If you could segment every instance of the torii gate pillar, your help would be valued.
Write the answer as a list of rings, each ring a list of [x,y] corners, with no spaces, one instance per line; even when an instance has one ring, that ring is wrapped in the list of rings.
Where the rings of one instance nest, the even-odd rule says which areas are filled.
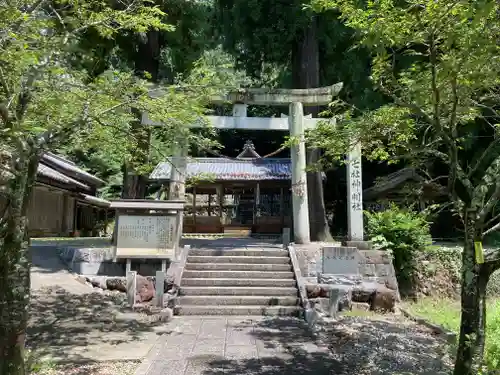
[[[304,133],[305,127],[312,128],[319,119],[304,118],[303,111],[303,106],[316,106],[329,104],[342,88],[342,82],[331,86],[309,89],[283,89],[249,88],[241,89],[222,95],[212,97],[211,102],[215,104],[225,104],[229,102],[234,103],[233,117],[227,117],[207,116],[208,120],[217,128],[232,129],[275,130],[289,131],[292,138],[297,141],[291,148],[292,176],[292,193],[294,242],[298,244],[306,244],[310,242],[310,230],[307,189],[306,162],[306,155]],[[289,119],[279,118],[259,118],[247,117],[247,105],[289,106]],[[147,119],[147,114],[143,118],[143,123],[155,126],[155,123]],[[194,127],[203,126],[201,121],[199,125],[194,123]],[[151,95],[161,95],[161,90]]]
[[[295,243],[300,244],[306,244],[310,242],[310,228],[308,204],[308,196],[306,166],[306,152],[304,136],[304,119],[302,102],[292,102],[289,106],[289,122],[290,136],[296,140],[291,148],[291,154],[292,174],[291,178],[292,190],[292,206],[293,216],[294,238]]]

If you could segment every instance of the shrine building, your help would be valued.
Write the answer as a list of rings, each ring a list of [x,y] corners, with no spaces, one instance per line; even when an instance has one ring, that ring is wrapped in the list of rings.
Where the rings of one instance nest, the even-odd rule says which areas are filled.
[[[242,151],[236,158],[212,157],[188,158],[186,169],[186,203],[184,212],[183,233],[269,234],[280,234],[283,229],[292,227],[291,218],[291,160],[287,158],[263,158],[256,152],[252,141],[247,141]],[[170,162],[163,162],[158,164],[150,176],[151,182],[161,184],[162,188],[157,198],[163,200],[168,189],[172,168]]]

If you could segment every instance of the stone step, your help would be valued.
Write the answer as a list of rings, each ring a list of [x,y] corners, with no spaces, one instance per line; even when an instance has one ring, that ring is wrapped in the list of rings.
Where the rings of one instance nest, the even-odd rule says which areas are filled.
[[[225,249],[192,249],[188,252],[190,256],[246,256],[269,257],[269,256],[276,257],[289,257],[288,251],[279,249],[265,249],[267,250],[259,249]]]
[[[269,264],[247,263],[186,263],[184,274],[188,271],[195,270],[204,270],[208,271],[210,270],[233,271],[268,271],[279,272],[292,271],[292,267],[291,264]]]
[[[181,296],[235,296],[292,296],[297,297],[298,291],[296,287],[280,287],[236,286],[186,286],[182,285],[180,291]]]
[[[179,298],[179,305],[182,306],[186,305],[207,306],[224,306],[228,305],[247,306],[297,306],[299,302],[298,298],[294,296],[229,296],[210,295],[212,296],[184,296]]]
[[[189,255],[187,259],[187,263],[231,263],[262,264],[290,264],[290,257],[257,256],[193,256]]]
[[[261,279],[239,278],[183,278],[181,282],[181,286],[251,286],[274,287],[295,287],[297,282],[293,279]]]
[[[254,279],[294,279],[294,273],[291,271],[254,271],[240,270],[236,271],[232,270],[222,270],[224,271],[216,270],[185,270],[183,274],[183,280],[191,278],[214,278],[225,279],[234,278],[241,279],[239,278]]]
[[[245,316],[249,315],[258,316],[300,316],[303,310],[298,306],[238,306],[234,305],[220,306],[207,306],[185,305],[183,306],[176,306],[174,312],[178,315],[234,315]]]

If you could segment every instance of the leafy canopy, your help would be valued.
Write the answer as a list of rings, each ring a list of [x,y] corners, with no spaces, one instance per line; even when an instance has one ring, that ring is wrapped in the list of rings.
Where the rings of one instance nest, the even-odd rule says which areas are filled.
[[[389,0],[363,2],[348,0],[315,0],[313,5],[316,10],[337,9],[345,23],[356,32],[357,42],[355,48],[367,48],[372,54],[371,80],[374,87],[389,99],[389,103],[371,111],[361,111],[345,102],[332,102],[331,111],[342,119],[339,127],[325,121],[309,138],[312,143],[327,150],[326,155],[331,160],[336,160],[357,141],[362,143],[367,156],[373,159],[392,160],[407,159],[422,167],[438,161],[449,169],[448,188],[453,199],[478,206],[491,197],[491,185],[500,186],[499,181],[492,177],[500,164],[498,157],[498,115],[500,74],[500,25],[498,21],[500,6],[496,1],[439,0],[398,2]],[[472,130],[475,134],[474,142],[468,138]]]
[[[205,112],[207,89],[179,90],[178,85],[164,88],[162,97],[150,97],[151,88],[146,80],[136,77],[131,71],[112,66],[97,77],[90,74],[82,67],[91,65],[93,54],[81,49],[82,42],[89,32],[97,33],[102,37],[112,39],[123,33],[143,33],[151,29],[170,31],[173,27],[163,22],[165,14],[151,2],[146,0],[127,0],[116,3],[100,0],[84,1],[62,0],[2,1],[0,8],[0,98],[2,113],[0,133],[2,149],[9,156],[5,160],[15,160],[17,156],[31,150],[64,144],[70,144],[84,151],[99,150],[115,160],[135,162],[128,159],[140,140],[130,128],[138,122],[137,113],[146,112],[153,121],[163,121],[169,119],[163,127],[149,131],[156,149],[166,153],[173,139],[180,136],[189,141],[196,141],[185,125],[198,120]],[[14,171],[11,163],[5,162],[4,169]]]

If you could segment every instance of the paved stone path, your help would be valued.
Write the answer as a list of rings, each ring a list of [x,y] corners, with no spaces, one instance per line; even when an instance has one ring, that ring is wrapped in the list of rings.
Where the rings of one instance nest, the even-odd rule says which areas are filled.
[[[314,343],[314,337],[309,334],[303,321],[294,318],[252,317],[177,317],[169,324],[171,331],[161,337],[150,352],[146,359],[137,370],[136,375],[242,375],[253,374],[257,375],[312,374],[318,375],[332,374],[333,364],[329,359],[330,353],[327,347]]]
[[[106,294],[97,292],[92,288],[77,281],[60,260],[53,246],[38,246],[31,249],[33,265],[31,269],[31,299],[27,343],[28,347],[36,349],[38,356],[57,362],[89,363],[97,361],[142,360],[154,345],[160,335],[168,331],[167,325],[137,313],[130,312],[126,305],[124,294]]]

